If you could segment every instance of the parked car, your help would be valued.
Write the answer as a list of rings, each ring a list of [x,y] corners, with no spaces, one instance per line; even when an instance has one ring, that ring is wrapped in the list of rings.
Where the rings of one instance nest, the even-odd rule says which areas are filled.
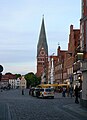
[[[40,88],[35,88],[33,92],[33,96],[38,97],[38,93],[40,90]]]
[[[34,96],[34,92],[35,88],[33,86],[31,89],[30,87],[29,94],[30,95]]]
[[[44,98],[54,98],[54,89],[52,88],[40,88],[37,93],[37,97]]]

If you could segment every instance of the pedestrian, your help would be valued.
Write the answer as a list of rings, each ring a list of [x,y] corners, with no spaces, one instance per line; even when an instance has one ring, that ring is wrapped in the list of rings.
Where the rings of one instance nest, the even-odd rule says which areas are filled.
[[[67,97],[69,97],[70,92],[70,88],[68,86],[67,88]]]
[[[72,99],[73,91],[73,87],[71,87],[70,90],[70,95]]]
[[[39,97],[40,95],[40,90],[39,88],[36,92],[36,97]]]
[[[22,95],[24,95],[24,89],[22,89]]]
[[[1,88],[1,93],[3,91]]]
[[[78,101],[79,89],[77,85],[76,84],[75,91],[75,103],[77,103],[78,105],[79,101]]]
[[[62,93],[63,97],[66,97],[66,88],[64,86],[63,89]]]
[[[30,96],[30,91],[31,89],[29,87],[29,94]]]

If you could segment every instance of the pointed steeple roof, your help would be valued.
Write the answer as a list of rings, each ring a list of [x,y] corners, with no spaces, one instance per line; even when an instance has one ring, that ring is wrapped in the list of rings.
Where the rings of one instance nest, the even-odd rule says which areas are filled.
[[[37,47],[37,55],[38,55],[42,47],[43,48],[44,48],[45,51],[48,56],[48,47],[46,37],[45,27],[44,22],[44,15],[43,15],[41,28],[40,32],[39,39]]]

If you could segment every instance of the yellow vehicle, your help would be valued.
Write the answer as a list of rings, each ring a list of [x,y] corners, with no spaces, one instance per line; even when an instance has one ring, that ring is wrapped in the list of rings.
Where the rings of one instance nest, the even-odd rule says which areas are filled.
[[[36,87],[43,88],[47,88],[52,87],[51,84],[41,84]]]
[[[54,91],[61,92],[62,92],[62,90],[65,86],[66,89],[70,87],[69,86],[68,84],[41,84],[36,87],[43,88],[54,88],[56,90]]]
[[[66,84],[39,84],[41,85],[36,86],[40,88],[44,88],[57,87],[68,87],[70,85]]]

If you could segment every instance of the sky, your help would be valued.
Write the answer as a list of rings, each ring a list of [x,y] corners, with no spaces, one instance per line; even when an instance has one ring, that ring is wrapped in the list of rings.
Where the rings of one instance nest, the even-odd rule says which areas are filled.
[[[36,73],[37,65],[37,58],[36,60],[37,52],[37,45],[39,37],[42,20],[43,15],[44,13],[44,19],[46,32],[48,47],[48,51],[49,55],[53,55],[51,54],[53,53],[57,54],[57,50],[58,44],[60,45],[62,50],[67,50],[68,46],[70,27],[71,24],[74,25],[74,28],[79,29],[80,27],[81,9],[81,5],[80,0],[31,0],[0,0],[0,65],[4,66],[3,67],[3,71],[2,74],[4,74],[8,72],[10,72],[14,74],[20,74],[24,75],[30,72],[32,72]]]

